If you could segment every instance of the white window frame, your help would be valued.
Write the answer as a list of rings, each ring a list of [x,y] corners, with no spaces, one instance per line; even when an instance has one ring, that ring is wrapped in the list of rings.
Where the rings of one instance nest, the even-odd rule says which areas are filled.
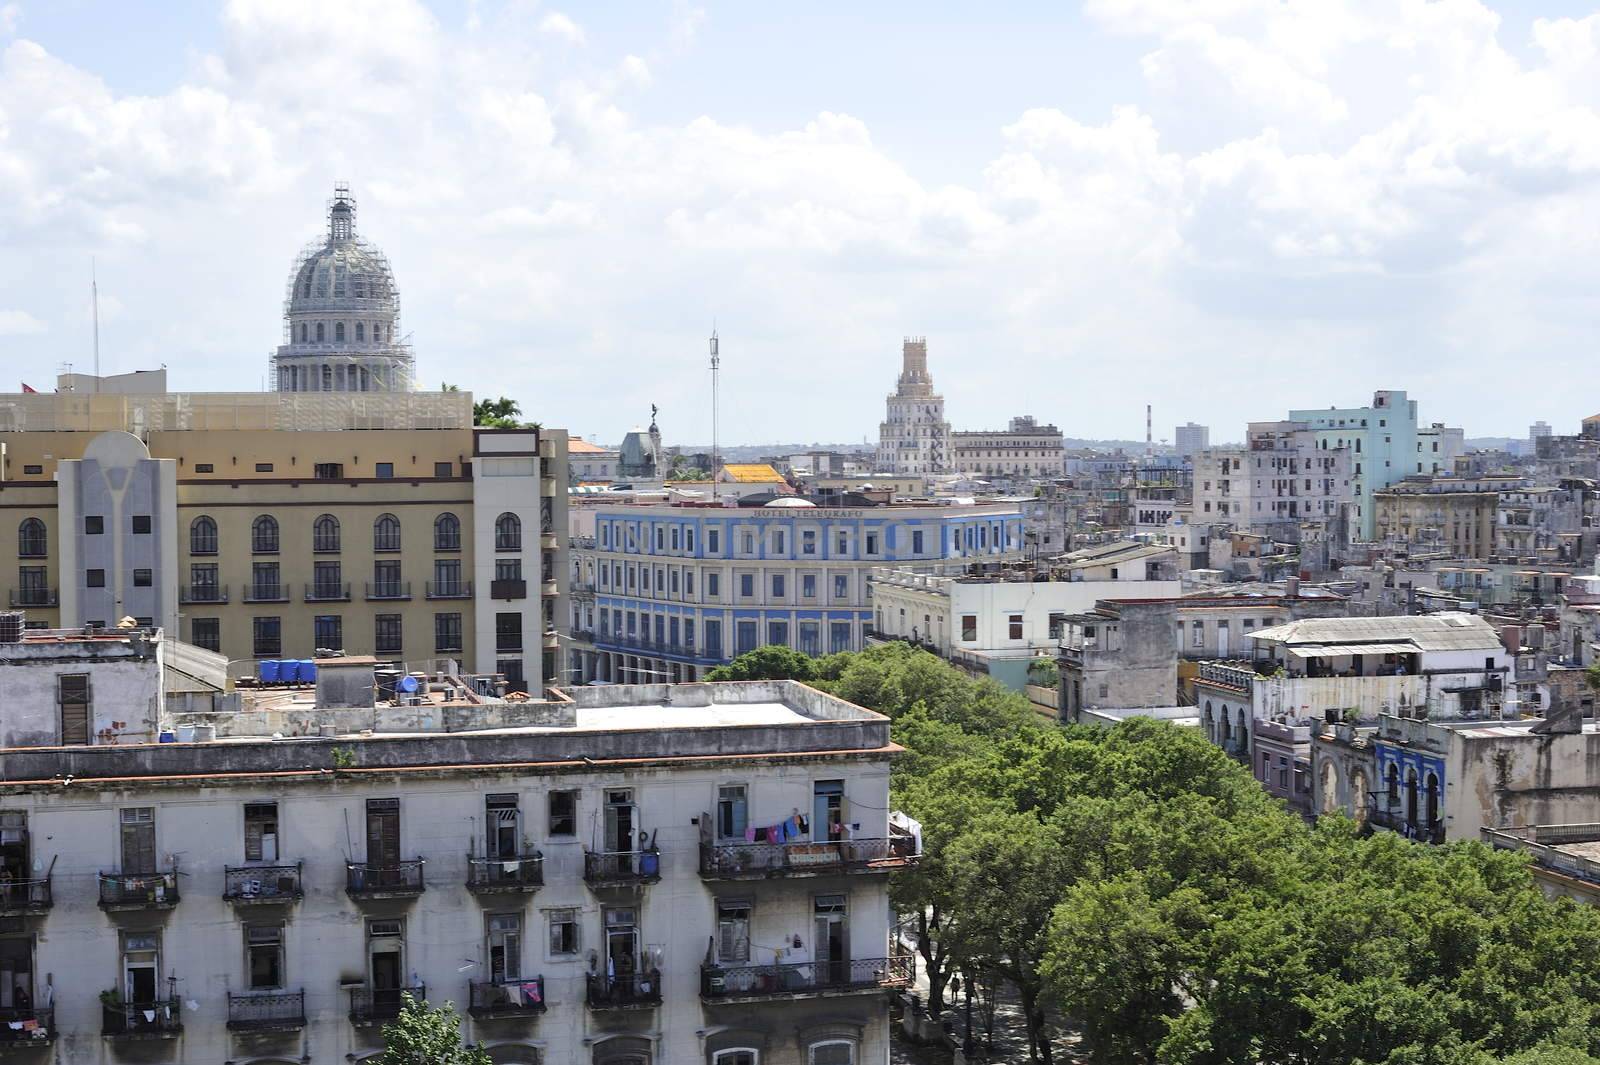
[[[760,1065],[761,1059],[759,1049],[752,1047],[730,1047],[715,1052],[712,1057],[712,1065],[722,1065],[726,1060],[730,1060],[732,1055],[746,1054],[750,1055],[753,1065]]]
[[[816,1052],[818,1048],[835,1045],[844,1045],[850,1048],[850,1065],[857,1065],[858,1047],[854,1040],[833,1038],[820,1040],[807,1045],[807,1065],[816,1065]]]

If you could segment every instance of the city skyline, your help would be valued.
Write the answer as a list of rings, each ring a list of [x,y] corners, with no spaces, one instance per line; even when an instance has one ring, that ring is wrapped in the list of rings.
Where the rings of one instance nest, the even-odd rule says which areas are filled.
[[[930,367],[955,429],[993,429],[1025,411],[1086,439],[1140,438],[1146,402],[1168,426],[1192,420],[1235,440],[1246,422],[1319,400],[1358,403],[1377,388],[1407,389],[1430,419],[1463,426],[1469,436],[1518,436],[1536,419],[1568,432],[1588,413],[1581,387],[1503,397],[1477,381],[1511,364],[1580,382],[1592,341],[1597,244],[1600,17],[1584,5],[1550,5],[1545,19],[1469,3],[1372,10],[1337,3],[1289,12],[1253,2],[1182,7],[1103,0],[1064,14],[1025,5],[979,23],[945,7],[824,14],[799,22],[718,5],[595,11],[515,4],[175,3],[146,18],[89,0],[50,4],[0,2],[0,233],[0,356],[37,389],[64,363],[90,368],[89,260],[98,262],[104,372],[168,366],[175,387],[194,391],[260,389],[281,332],[282,281],[298,247],[319,230],[328,188],[345,179],[362,202],[364,230],[392,256],[423,387],[447,382],[519,399],[528,417],[614,442],[659,402],[669,439],[710,438],[705,342],[714,322],[724,339],[722,437],[729,443],[871,437],[896,376],[902,335],[927,335]]]

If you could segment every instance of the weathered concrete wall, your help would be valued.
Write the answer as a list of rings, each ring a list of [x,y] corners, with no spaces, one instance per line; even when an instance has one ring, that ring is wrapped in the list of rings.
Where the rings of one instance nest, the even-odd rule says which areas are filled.
[[[57,678],[70,674],[89,674],[91,687],[90,726],[91,743],[147,743],[155,741],[162,697],[160,643],[155,643],[146,657],[136,657],[125,643],[108,641],[9,645],[0,659],[0,741],[6,748],[58,744],[62,738]]]

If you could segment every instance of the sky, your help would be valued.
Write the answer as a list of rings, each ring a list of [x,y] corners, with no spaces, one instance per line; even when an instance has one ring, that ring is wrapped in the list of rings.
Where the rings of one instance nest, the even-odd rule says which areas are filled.
[[[668,443],[710,441],[709,332],[721,335],[723,442],[874,440],[906,334],[927,337],[931,370],[955,429],[990,429],[1028,413],[1078,438],[1139,438],[1151,403],[1159,439],[1191,419],[1226,441],[1293,408],[1366,403],[1375,389],[1409,389],[1425,420],[1462,425],[1469,436],[1522,435],[1536,418],[1569,432],[1600,407],[1600,6],[1554,0],[1530,6],[1458,0],[1088,0],[1084,3],[776,5],[675,2],[566,5],[504,0],[165,0],[0,0],[0,390],[51,387],[56,371],[92,367],[91,262],[99,283],[103,372],[167,366],[174,390],[260,390],[281,331],[284,285],[298,249],[321,232],[333,183],[346,180],[359,202],[359,227],[393,262],[421,383],[516,397],[528,417],[607,443],[647,420],[654,403]]]

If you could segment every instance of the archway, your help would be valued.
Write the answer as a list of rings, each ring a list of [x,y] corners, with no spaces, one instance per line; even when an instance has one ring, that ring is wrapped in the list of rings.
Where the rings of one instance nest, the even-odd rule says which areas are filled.
[[[1368,788],[1368,782],[1365,772],[1358,768],[1352,772],[1350,780],[1350,807],[1352,815],[1358,824],[1365,824],[1367,818]]]
[[[1425,787],[1425,813],[1423,823],[1424,828],[1431,832],[1439,819],[1439,781],[1436,774],[1429,772],[1426,778]]]
[[[1417,827],[1417,820],[1419,812],[1418,801],[1418,779],[1416,770],[1412,768],[1406,771],[1405,782],[1405,820],[1408,827],[1414,831]]]
[[[1338,809],[1338,771],[1335,763],[1332,759],[1328,759],[1323,762],[1320,780],[1320,794],[1319,812],[1325,814],[1331,813]]]

